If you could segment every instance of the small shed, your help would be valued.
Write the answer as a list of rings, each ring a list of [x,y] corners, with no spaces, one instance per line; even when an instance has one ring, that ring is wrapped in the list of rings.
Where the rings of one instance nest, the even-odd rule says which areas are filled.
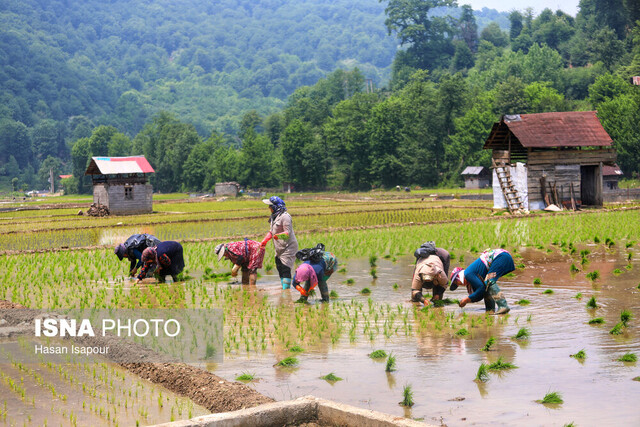
[[[155,172],[144,156],[132,156],[130,157],[93,157],[84,175],[91,175],[93,184],[93,202],[107,206],[111,214],[119,215],[152,213],[152,187],[148,180],[148,174]]]
[[[225,182],[221,183],[215,183],[215,196],[229,196],[236,197],[240,188],[240,184],[236,182]]]
[[[616,163],[612,166],[605,165],[603,168],[603,186],[605,191],[617,190],[619,181],[623,176],[623,172]]]
[[[489,169],[482,166],[467,166],[461,174],[465,181],[465,189],[481,189],[489,187],[491,184],[491,173]]]
[[[581,205],[603,206],[603,176],[604,166],[614,166],[617,155],[612,147],[612,140],[600,123],[595,111],[559,112],[532,114],[506,115],[494,126],[483,148],[492,150],[494,205],[498,207],[508,207],[512,211],[512,203],[506,200],[511,199],[520,201],[523,210],[543,209],[551,203],[564,206]]]

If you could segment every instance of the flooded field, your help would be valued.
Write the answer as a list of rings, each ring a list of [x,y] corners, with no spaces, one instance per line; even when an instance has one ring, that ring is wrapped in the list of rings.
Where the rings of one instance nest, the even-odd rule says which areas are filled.
[[[632,425],[640,423],[640,413],[635,405],[640,397],[640,382],[632,380],[640,375],[638,364],[616,360],[627,352],[640,354],[640,340],[637,323],[640,319],[640,278],[636,272],[623,270],[628,260],[619,253],[594,249],[587,270],[599,270],[601,277],[593,283],[586,278],[584,272],[570,274],[571,258],[554,253],[548,254],[536,249],[522,252],[525,268],[512,277],[499,282],[512,309],[508,316],[492,318],[494,324],[469,329],[469,335],[463,338],[456,336],[457,322],[465,317],[485,318],[483,303],[471,304],[462,309],[454,305],[432,310],[443,311],[452,318],[452,327],[420,329],[416,324],[409,335],[400,334],[390,338],[359,336],[353,343],[346,336],[334,343],[326,339],[295,354],[281,347],[272,352],[230,355],[215,370],[216,374],[231,379],[248,371],[260,379],[251,383],[259,391],[280,401],[309,394],[363,407],[448,425],[563,425],[574,421],[578,425]],[[347,263],[347,275],[335,274],[328,284],[343,300],[368,301],[359,291],[366,286],[373,292],[368,296],[379,303],[411,307],[409,300],[413,257],[402,257],[395,262],[379,261],[378,280],[371,280],[366,259]],[[275,278],[267,276],[257,286],[275,304],[289,304],[296,294],[281,296]],[[490,373],[488,382],[474,381],[480,363],[494,363],[500,357],[518,368]],[[385,372],[385,359],[373,360],[367,355],[378,348],[396,356],[397,369],[391,373]],[[608,333],[620,320],[620,312],[625,309],[632,311],[633,319],[620,336]],[[400,406],[403,386],[412,386],[415,404],[410,410]],[[560,393],[565,403],[557,405],[543,405],[535,402],[554,390]],[[300,360],[296,368],[273,367],[277,361],[291,354]],[[521,341],[513,338],[522,327],[529,329],[530,337]],[[344,380],[331,383],[319,378],[331,372]],[[491,335],[496,338],[489,352],[481,350]],[[587,358],[581,361],[569,356],[583,349]],[[460,290],[444,294],[449,298],[462,298],[464,293]],[[596,316],[604,318],[604,324],[589,325],[588,321]],[[589,309],[585,305],[593,295],[599,308]],[[344,284],[346,277],[356,278],[354,285]],[[515,304],[521,300],[529,300],[528,306]],[[612,273],[617,268],[626,272],[618,275]],[[640,261],[636,252],[632,263]]]

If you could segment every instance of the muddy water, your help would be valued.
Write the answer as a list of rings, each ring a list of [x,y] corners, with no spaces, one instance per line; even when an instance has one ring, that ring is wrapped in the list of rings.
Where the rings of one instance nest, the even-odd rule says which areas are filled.
[[[640,425],[640,411],[636,405],[640,396],[640,382],[631,380],[640,375],[640,364],[616,361],[625,352],[640,354],[640,291],[636,288],[640,280],[640,253],[636,250],[632,260],[633,270],[625,271],[626,251],[605,251],[602,246],[584,247],[593,252],[582,272],[571,274],[568,267],[580,257],[571,258],[557,251],[522,250],[524,268],[511,278],[502,278],[499,283],[512,309],[508,316],[496,317],[494,325],[470,329],[470,338],[456,338],[451,331],[430,329],[423,332],[378,339],[373,343],[361,335],[354,344],[345,335],[335,344],[326,342],[297,355],[300,361],[299,368],[285,369],[272,366],[286,354],[267,353],[227,357],[223,363],[215,367],[215,373],[231,380],[243,372],[254,372],[260,380],[251,384],[259,391],[280,401],[310,394],[362,407],[448,425],[563,425],[574,421],[578,425]],[[403,257],[395,262],[378,260],[377,281],[370,278],[368,260],[357,260],[347,264],[347,274],[335,274],[328,284],[345,300],[367,300],[358,292],[365,286],[372,290],[370,297],[379,302],[409,306],[410,286],[413,257]],[[257,287],[269,295],[274,304],[288,304],[299,296],[294,292],[280,292],[276,276],[264,276]],[[491,375],[486,383],[473,382],[479,365],[494,362],[500,356],[519,368]],[[397,370],[391,374],[384,372],[385,363],[371,360],[366,354],[380,348],[397,355]],[[442,309],[459,319],[464,314],[482,316],[484,309],[482,302],[464,307],[448,306]],[[623,335],[613,336],[608,332],[619,320],[621,309],[631,310],[634,317]],[[547,406],[534,402],[550,391],[561,392],[564,401],[563,405]],[[412,385],[415,404],[409,411],[400,406],[403,386]],[[522,342],[511,339],[522,326],[531,331],[531,338]],[[494,349],[488,352],[479,351],[490,335],[496,338]],[[331,372],[344,380],[332,384],[318,378]],[[585,278],[585,272],[599,270],[601,278],[592,283]],[[588,358],[581,363],[570,356],[583,348]],[[586,324],[592,317],[604,317],[605,325],[593,326]],[[586,309],[586,301],[594,295],[600,308]],[[464,292],[446,292],[445,297],[461,299]],[[518,307],[514,301],[527,298],[532,304]],[[347,277],[357,280],[352,286],[343,283]],[[541,278],[542,285],[533,286],[534,278]],[[466,264],[474,259],[473,255],[465,254]],[[614,269],[624,270],[623,274],[615,275]],[[545,289],[553,289],[553,294],[543,294]],[[579,291],[583,294],[581,299],[574,298]],[[393,290],[392,283],[398,283],[399,289]]]

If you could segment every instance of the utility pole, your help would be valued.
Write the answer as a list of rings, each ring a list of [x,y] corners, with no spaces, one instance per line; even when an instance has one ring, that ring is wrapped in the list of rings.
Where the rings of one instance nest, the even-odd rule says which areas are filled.
[[[54,192],[55,187],[54,186],[54,179],[53,168],[50,168],[49,175],[50,189],[50,193],[53,194]]]

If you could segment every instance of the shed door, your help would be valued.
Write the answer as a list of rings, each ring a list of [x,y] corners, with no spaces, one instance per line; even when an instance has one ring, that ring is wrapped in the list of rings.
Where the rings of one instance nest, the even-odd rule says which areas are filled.
[[[583,205],[598,205],[598,191],[597,180],[599,175],[598,170],[599,166],[580,166],[581,178],[581,201]]]

